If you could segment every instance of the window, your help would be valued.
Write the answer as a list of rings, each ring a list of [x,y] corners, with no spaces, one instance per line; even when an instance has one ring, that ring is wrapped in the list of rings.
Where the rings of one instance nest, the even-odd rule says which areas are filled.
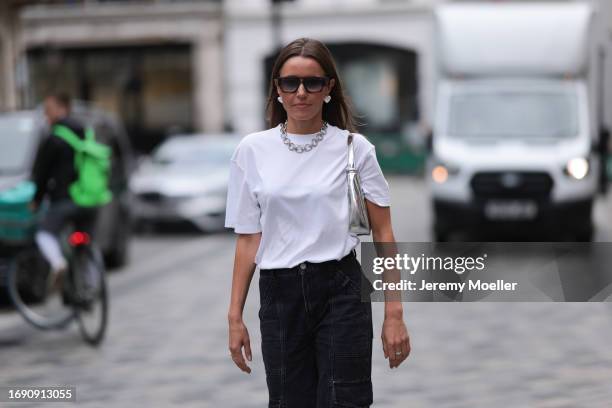
[[[513,91],[513,92],[468,93],[451,97],[451,101],[448,133],[451,136],[464,138],[468,137],[507,138],[569,138],[577,135],[578,131],[577,105],[576,96],[566,92],[546,92],[539,93]]]

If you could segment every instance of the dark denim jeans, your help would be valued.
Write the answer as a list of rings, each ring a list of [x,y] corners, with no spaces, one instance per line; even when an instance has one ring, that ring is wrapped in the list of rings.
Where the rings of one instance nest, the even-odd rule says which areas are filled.
[[[262,350],[269,393],[269,407],[288,408],[369,407],[373,400],[371,372],[373,329],[372,324],[372,307],[369,301],[361,302],[361,287],[362,271],[353,251],[340,261],[329,261],[322,263],[305,262],[293,268],[261,270],[259,279],[260,303],[259,315],[262,338]]]

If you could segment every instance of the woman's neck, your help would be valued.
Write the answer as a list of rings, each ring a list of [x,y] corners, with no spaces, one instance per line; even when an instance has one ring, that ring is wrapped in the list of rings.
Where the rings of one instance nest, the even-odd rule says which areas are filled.
[[[299,121],[293,120],[289,118],[287,125],[287,132],[295,134],[313,134],[318,132],[322,129],[323,121],[321,117],[311,120]]]

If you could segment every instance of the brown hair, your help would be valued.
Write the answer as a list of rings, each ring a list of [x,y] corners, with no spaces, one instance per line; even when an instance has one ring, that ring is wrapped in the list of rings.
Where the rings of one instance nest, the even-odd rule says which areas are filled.
[[[49,94],[45,97],[54,99],[56,103],[63,107],[69,112],[71,111],[72,98],[71,97],[68,93],[64,92],[53,92]]]
[[[277,57],[272,70],[269,91],[266,106],[266,118],[270,127],[275,127],[287,119],[287,112],[277,100],[278,94],[273,80],[278,77],[283,64],[289,59],[296,56],[311,58],[318,62],[327,76],[335,79],[335,84],[330,93],[331,102],[323,104],[322,116],[329,124],[354,132],[356,125],[353,112],[348,99],[344,94],[341,82],[339,78],[334,60],[328,48],[320,41],[308,38],[299,38],[288,44],[282,49]]]

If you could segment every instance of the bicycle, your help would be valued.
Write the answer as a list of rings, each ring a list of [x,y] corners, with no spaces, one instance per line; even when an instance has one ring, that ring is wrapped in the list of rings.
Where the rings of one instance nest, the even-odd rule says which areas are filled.
[[[8,293],[17,310],[27,322],[42,330],[63,329],[75,319],[78,323],[80,332],[84,340],[89,344],[95,346],[100,344],[105,335],[108,318],[108,302],[104,263],[100,251],[87,233],[69,227],[59,236],[63,251],[68,263],[68,269],[63,278],[61,290],[53,285],[54,278],[47,263],[43,261],[44,267],[40,268],[42,257],[33,241],[16,252],[9,265],[7,279]],[[33,275],[37,275],[36,279],[32,279]]]

